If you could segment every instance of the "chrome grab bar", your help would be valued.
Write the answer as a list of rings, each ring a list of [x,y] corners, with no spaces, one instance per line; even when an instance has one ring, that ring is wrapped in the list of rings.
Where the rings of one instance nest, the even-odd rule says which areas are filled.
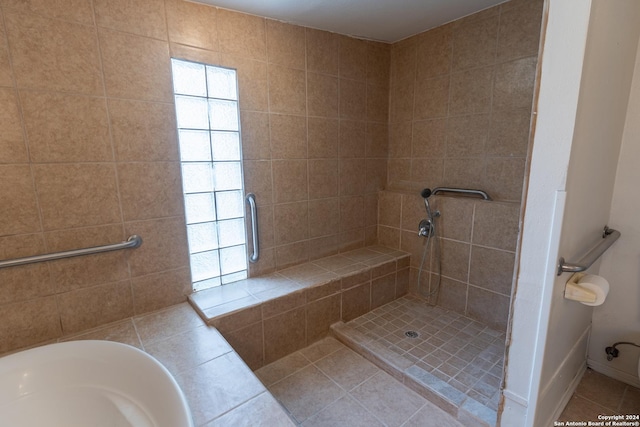
[[[252,232],[253,252],[249,259],[253,264],[259,260],[259,246],[258,229],[257,214],[256,201],[255,194],[249,193],[246,197],[246,201],[248,202],[250,207]]]
[[[433,196],[440,192],[446,192],[457,193],[477,195],[481,197],[485,200],[492,200],[491,198],[485,191],[473,189],[454,188],[448,187],[436,187],[432,192]]]
[[[562,256],[559,260],[557,274],[559,276],[564,272],[572,272],[572,273],[584,271],[588,269],[621,235],[619,231],[609,228],[605,225],[601,240],[593,248],[576,263],[567,263]]]
[[[33,263],[42,262],[80,256],[105,252],[138,247],[142,244],[142,238],[137,235],[132,235],[124,242],[113,244],[93,247],[46,254],[0,261],[0,268],[10,267]]]

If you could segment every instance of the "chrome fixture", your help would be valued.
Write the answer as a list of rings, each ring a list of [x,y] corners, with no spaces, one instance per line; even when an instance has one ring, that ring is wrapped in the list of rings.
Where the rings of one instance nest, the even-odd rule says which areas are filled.
[[[602,235],[602,239],[585,255],[576,263],[566,263],[564,257],[560,257],[558,265],[557,274],[559,276],[564,272],[572,272],[572,273],[584,271],[588,269],[621,235],[619,231],[609,228],[605,225]]]
[[[433,190],[432,195],[436,195],[439,193],[458,193],[463,194],[476,195],[480,196],[483,200],[492,200],[491,198],[485,191],[473,189],[454,188],[448,187],[438,187]]]
[[[33,263],[42,262],[80,256],[125,249],[139,247],[142,243],[142,238],[137,235],[132,235],[124,242],[113,244],[73,250],[39,255],[2,261],[0,261],[0,268],[10,267]]]
[[[426,238],[425,246],[418,274],[417,283],[419,293],[423,296],[429,299],[438,292],[440,286],[441,276],[441,257],[436,232],[436,227],[435,218],[439,217],[440,213],[438,210],[432,211],[429,201],[429,197],[434,193],[428,188],[426,188],[421,191],[421,196],[424,201],[427,217],[428,218],[420,220],[418,235]],[[422,292],[421,281],[422,273],[427,253],[431,247],[435,247],[436,261],[438,268],[438,282],[433,291],[431,288],[431,278],[429,278],[429,289],[426,295]],[[435,306],[436,301],[432,302]]]
[[[245,200],[247,201],[250,207],[252,236],[253,249],[253,253],[248,260],[252,263],[259,261],[259,245],[258,230],[257,211],[255,193],[248,193]]]

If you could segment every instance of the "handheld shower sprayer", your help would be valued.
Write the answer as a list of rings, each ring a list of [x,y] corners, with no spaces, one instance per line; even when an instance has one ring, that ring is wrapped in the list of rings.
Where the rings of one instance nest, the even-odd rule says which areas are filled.
[[[432,193],[431,189],[427,188],[426,188],[421,191],[421,197],[423,197],[427,213],[428,219],[429,221],[433,221],[433,217],[428,199],[431,195]]]

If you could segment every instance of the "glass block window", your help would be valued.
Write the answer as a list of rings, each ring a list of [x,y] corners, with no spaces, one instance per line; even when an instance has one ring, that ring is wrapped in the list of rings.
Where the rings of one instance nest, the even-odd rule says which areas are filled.
[[[173,80],[182,173],[184,198],[193,289],[197,291],[247,278],[247,259],[242,170],[237,81],[236,70],[180,60],[172,59]]]

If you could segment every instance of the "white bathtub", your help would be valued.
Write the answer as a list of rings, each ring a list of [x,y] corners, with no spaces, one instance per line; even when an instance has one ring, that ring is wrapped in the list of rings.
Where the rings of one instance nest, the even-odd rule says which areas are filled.
[[[193,423],[187,403],[178,385],[167,369],[151,356],[131,346],[107,341],[73,341],[34,348],[0,358],[0,427],[192,427]]]

